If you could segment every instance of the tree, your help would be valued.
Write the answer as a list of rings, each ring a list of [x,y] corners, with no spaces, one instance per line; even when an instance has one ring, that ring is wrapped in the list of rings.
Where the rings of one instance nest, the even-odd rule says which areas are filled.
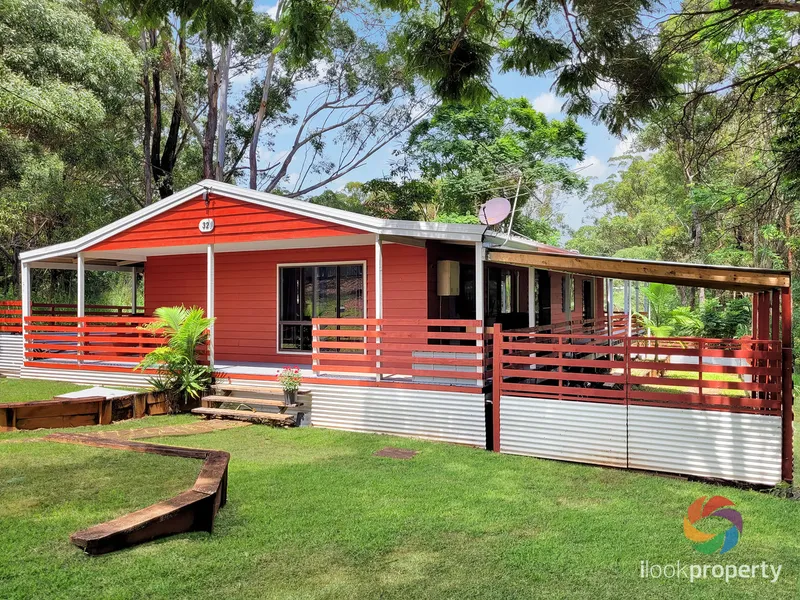
[[[588,0],[581,2],[529,2],[509,0],[456,1],[432,5],[418,0],[381,0],[384,6],[401,11],[409,63],[425,78],[439,97],[447,101],[487,101],[493,93],[489,80],[495,60],[502,71],[516,71],[529,76],[554,75],[554,88],[557,93],[569,97],[566,108],[572,114],[590,115],[603,119],[615,133],[631,122],[649,113],[661,98],[675,91],[672,70],[658,63],[659,57],[653,55],[653,33],[647,23],[661,5],[650,0]],[[607,102],[594,93],[601,86],[616,88],[614,98]]]
[[[0,170],[0,295],[11,294],[18,288],[19,252],[65,240],[88,227],[97,227],[132,210],[141,198],[135,185],[136,159],[132,153],[134,134],[129,124],[136,106],[131,102],[138,71],[137,59],[121,39],[101,32],[80,6],[51,0],[4,0],[0,5]]]
[[[267,191],[279,190],[288,197],[298,197],[317,190],[359,168],[372,156],[405,132],[426,115],[430,105],[428,96],[417,89],[417,83],[407,70],[391,38],[379,43],[371,42],[363,31],[356,32],[347,21],[334,13],[326,17],[324,30],[311,47],[296,48],[300,34],[293,29],[299,5],[292,0],[285,5],[288,12],[279,17],[274,51],[269,54],[264,80],[254,80],[238,113],[244,116],[239,127],[246,136],[244,140],[249,146],[249,184]],[[293,132],[293,142],[274,159],[259,165],[253,144],[262,142],[261,126],[276,91],[286,107],[290,105],[286,97],[307,103],[305,111],[279,123]],[[279,42],[289,45],[284,52]]]
[[[585,190],[585,180],[573,171],[569,162],[583,159],[585,134],[571,117],[563,121],[549,120],[542,114],[534,110],[526,98],[508,99],[500,97],[482,105],[447,104],[437,108],[430,117],[413,128],[404,147],[405,159],[398,168],[399,173],[412,173],[418,171],[424,180],[437,181],[440,188],[440,211],[461,214],[477,214],[477,207],[492,196],[505,195],[513,200],[519,187],[518,209],[522,209],[531,197],[541,196],[548,186],[571,192]]]

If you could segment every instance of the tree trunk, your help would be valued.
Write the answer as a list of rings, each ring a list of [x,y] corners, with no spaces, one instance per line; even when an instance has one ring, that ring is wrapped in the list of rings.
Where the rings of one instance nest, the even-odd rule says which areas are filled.
[[[230,56],[232,49],[232,41],[228,41],[222,48],[218,67],[219,93],[219,109],[217,133],[217,153],[216,176],[217,180],[223,181],[225,176],[224,171],[227,120],[228,114],[228,106],[227,101],[228,97],[229,77]]]
[[[258,111],[254,119],[253,130],[249,151],[249,165],[250,169],[249,180],[249,185],[251,189],[257,189],[257,152],[261,129],[266,112],[271,85],[271,81],[276,55],[273,50],[268,60],[266,72],[262,90],[262,96]]]
[[[162,116],[162,104],[159,66],[153,66],[152,71],[152,86],[153,108],[154,115],[151,147],[150,156],[152,177],[157,187],[163,176],[160,157],[161,150]],[[154,29],[150,31],[150,47],[154,49],[157,45],[157,31]]]
[[[214,142],[216,134],[217,122],[218,80],[218,74],[214,64],[212,42],[208,39],[205,40],[205,58],[206,66],[208,103],[207,116],[202,143],[203,163],[203,175],[204,179],[213,179],[215,174],[214,155]]]
[[[152,175],[151,152],[152,121],[151,104],[150,66],[146,54],[148,49],[147,36],[146,32],[142,30],[141,39],[141,45],[145,55],[143,66],[144,111],[144,127],[143,140],[144,170],[145,206],[149,205],[152,200]]]
[[[250,169],[249,180],[249,186],[252,190],[257,188],[257,152],[261,129],[266,112],[271,85],[271,81],[276,57],[277,49],[285,39],[285,33],[281,38],[276,41],[269,56],[262,91],[262,95],[258,110],[254,118],[253,131],[250,144],[249,153],[249,165]],[[279,0],[277,4],[275,20],[280,20],[283,10],[284,4],[284,0]]]
[[[158,180],[159,194],[161,198],[165,198],[173,194],[174,190],[173,181],[173,173],[177,160],[182,118],[182,112],[179,98],[177,94],[172,108],[172,114],[168,133],[160,159],[161,178]],[[178,74],[180,80],[183,80],[183,67],[186,57],[186,48],[184,38],[180,34],[178,42],[178,52],[181,58],[181,68]]]
[[[787,250],[787,268],[791,274],[793,267],[793,254],[791,244],[791,207],[787,212],[785,218],[785,234],[787,242],[786,244]]]
[[[181,113],[177,98],[172,110],[172,116],[168,133],[164,146],[160,161],[160,165],[162,176],[158,182],[160,198],[164,198],[170,195],[174,192],[173,183],[173,173],[177,158],[178,143],[180,135]]]

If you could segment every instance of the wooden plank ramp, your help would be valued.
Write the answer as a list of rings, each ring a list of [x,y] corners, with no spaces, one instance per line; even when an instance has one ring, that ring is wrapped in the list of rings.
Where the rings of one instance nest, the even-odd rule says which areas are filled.
[[[72,534],[69,541],[92,555],[103,554],[172,534],[194,531],[212,532],[215,518],[219,509],[226,504],[229,452],[195,449],[120,440],[107,440],[88,435],[55,433],[42,438],[48,441],[77,444],[103,448],[199,459],[205,461],[192,488],[183,492],[172,498]]]

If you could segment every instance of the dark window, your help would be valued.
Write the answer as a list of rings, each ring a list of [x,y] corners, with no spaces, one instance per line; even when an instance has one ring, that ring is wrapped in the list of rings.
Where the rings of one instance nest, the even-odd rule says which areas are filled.
[[[315,317],[332,318],[364,318],[364,280],[363,265],[327,265],[323,266],[280,267],[279,350],[298,351],[311,351],[311,319]]]
[[[585,279],[583,282],[582,292],[583,308],[583,320],[589,320],[594,318],[595,306],[594,280]]]

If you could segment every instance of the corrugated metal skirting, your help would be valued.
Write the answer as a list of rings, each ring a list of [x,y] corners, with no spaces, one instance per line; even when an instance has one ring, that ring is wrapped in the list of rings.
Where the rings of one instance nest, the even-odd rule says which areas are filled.
[[[61,369],[27,367],[23,366],[20,370],[20,377],[28,379],[63,381],[82,384],[91,384],[104,386],[149,387],[148,377],[140,373],[85,370]]]
[[[303,385],[312,391],[313,407],[311,418],[312,425],[354,431],[401,435],[485,447],[486,443],[485,398],[483,394],[475,393],[420,391],[409,389],[323,385]]]
[[[0,375],[15,377],[19,376],[23,360],[23,337],[20,335],[0,333]]]
[[[561,460],[626,467],[626,409],[624,405],[531,398],[527,397],[503,396],[500,402],[500,452]]]
[[[781,417],[773,416],[713,411],[650,407],[631,405],[628,409],[629,451],[629,467],[772,485],[781,481]]]
[[[781,418],[776,416],[697,410],[503,396],[500,403],[500,452],[553,459],[631,468],[769,485],[781,482]]]

